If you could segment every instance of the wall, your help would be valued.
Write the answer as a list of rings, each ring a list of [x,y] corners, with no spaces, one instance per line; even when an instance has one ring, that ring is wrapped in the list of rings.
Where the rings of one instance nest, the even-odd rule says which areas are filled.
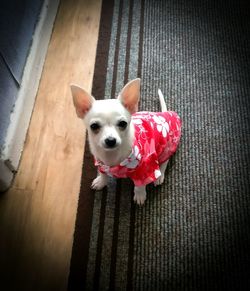
[[[10,121],[10,116],[17,98],[22,78],[22,76],[26,61],[32,41],[34,30],[39,17],[39,13],[42,6],[43,0],[28,0],[24,1],[16,0],[0,1],[0,151],[2,150]]]
[[[11,0],[8,1],[0,1],[0,191],[5,191],[11,184],[15,173],[17,172],[30,120],[32,113],[46,55],[56,15],[60,0],[29,0],[23,1]]]

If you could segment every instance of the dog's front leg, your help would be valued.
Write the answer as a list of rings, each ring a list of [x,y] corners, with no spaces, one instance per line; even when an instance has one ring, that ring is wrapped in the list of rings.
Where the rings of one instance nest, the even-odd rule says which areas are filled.
[[[134,201],[139,205],[143,205],[146,199],[146,186],[141,186],[139,187],[135,186],[134,191]]]
[[[95,190],[100,190],[106,186],[108,182],[108,176],[105,174],[99,172],[98,176],[94,179],[92,183],[91,188]]]

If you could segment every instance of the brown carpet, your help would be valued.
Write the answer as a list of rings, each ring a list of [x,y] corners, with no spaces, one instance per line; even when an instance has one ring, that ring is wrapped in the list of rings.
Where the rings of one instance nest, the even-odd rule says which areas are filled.
[[[168,166],[165,182],[161,187],[148,186],[148,197],[144,207],[135,206],[132,200],[133,186],[130,180],[110,180],[108,187],[98,193],[89,189],[96,172],[89,149],[85,148],[81,189],[79,199],[68,288],[74,290],[250,290],[250,224],[249,162],[250,152],[250,122],[249,118],[250,88],[249,60],[250,44],[250,13],[245,1],[151,0],[104,0],[103,3],[92,93],[97,99],[114,98],[126,82],[136,77],[141,77],[142,81],[140,110],[159,111],[158,87],[164,92],[168,108],[179,113],[183,121],[183,134],[180,148]]]

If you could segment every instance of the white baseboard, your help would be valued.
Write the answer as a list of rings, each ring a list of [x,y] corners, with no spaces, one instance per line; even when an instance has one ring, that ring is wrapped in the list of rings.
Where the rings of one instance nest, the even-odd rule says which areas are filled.
[[[47,51],[52,31],[60,0],[45,0],[42,7],[38,22],[36,26],[30,51],[25,66],[20,88],[15,106],[10,118],[10,124],[8,128],[6,137],[0,158],[1,164],[6,166],[1,167],[1,181],[5,176],[6,182],[0,183],[5,185],[10,184],[10,172],[13,177],[13,174],[18,168],[31,116],[38,88]],[[0,186],[0,192],[1,190],[1,184]]]

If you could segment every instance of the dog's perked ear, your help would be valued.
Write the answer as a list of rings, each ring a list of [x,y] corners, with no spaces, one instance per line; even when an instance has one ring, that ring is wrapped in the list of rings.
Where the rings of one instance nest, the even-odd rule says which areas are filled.
[[[132,114],[138,111],[138,107],[140,96],[140,78],[137,78],[127,83],[123,88],[118,96],[118,100],[120,100],[120,101],[128,111]]]
[[[87,91],[77,85],[71,84],[70,86],[72,95],[73,97],[73,101],[76,111],[77,115],[79,118],[83,118],[90,109],[92,105],[95,100]]]

